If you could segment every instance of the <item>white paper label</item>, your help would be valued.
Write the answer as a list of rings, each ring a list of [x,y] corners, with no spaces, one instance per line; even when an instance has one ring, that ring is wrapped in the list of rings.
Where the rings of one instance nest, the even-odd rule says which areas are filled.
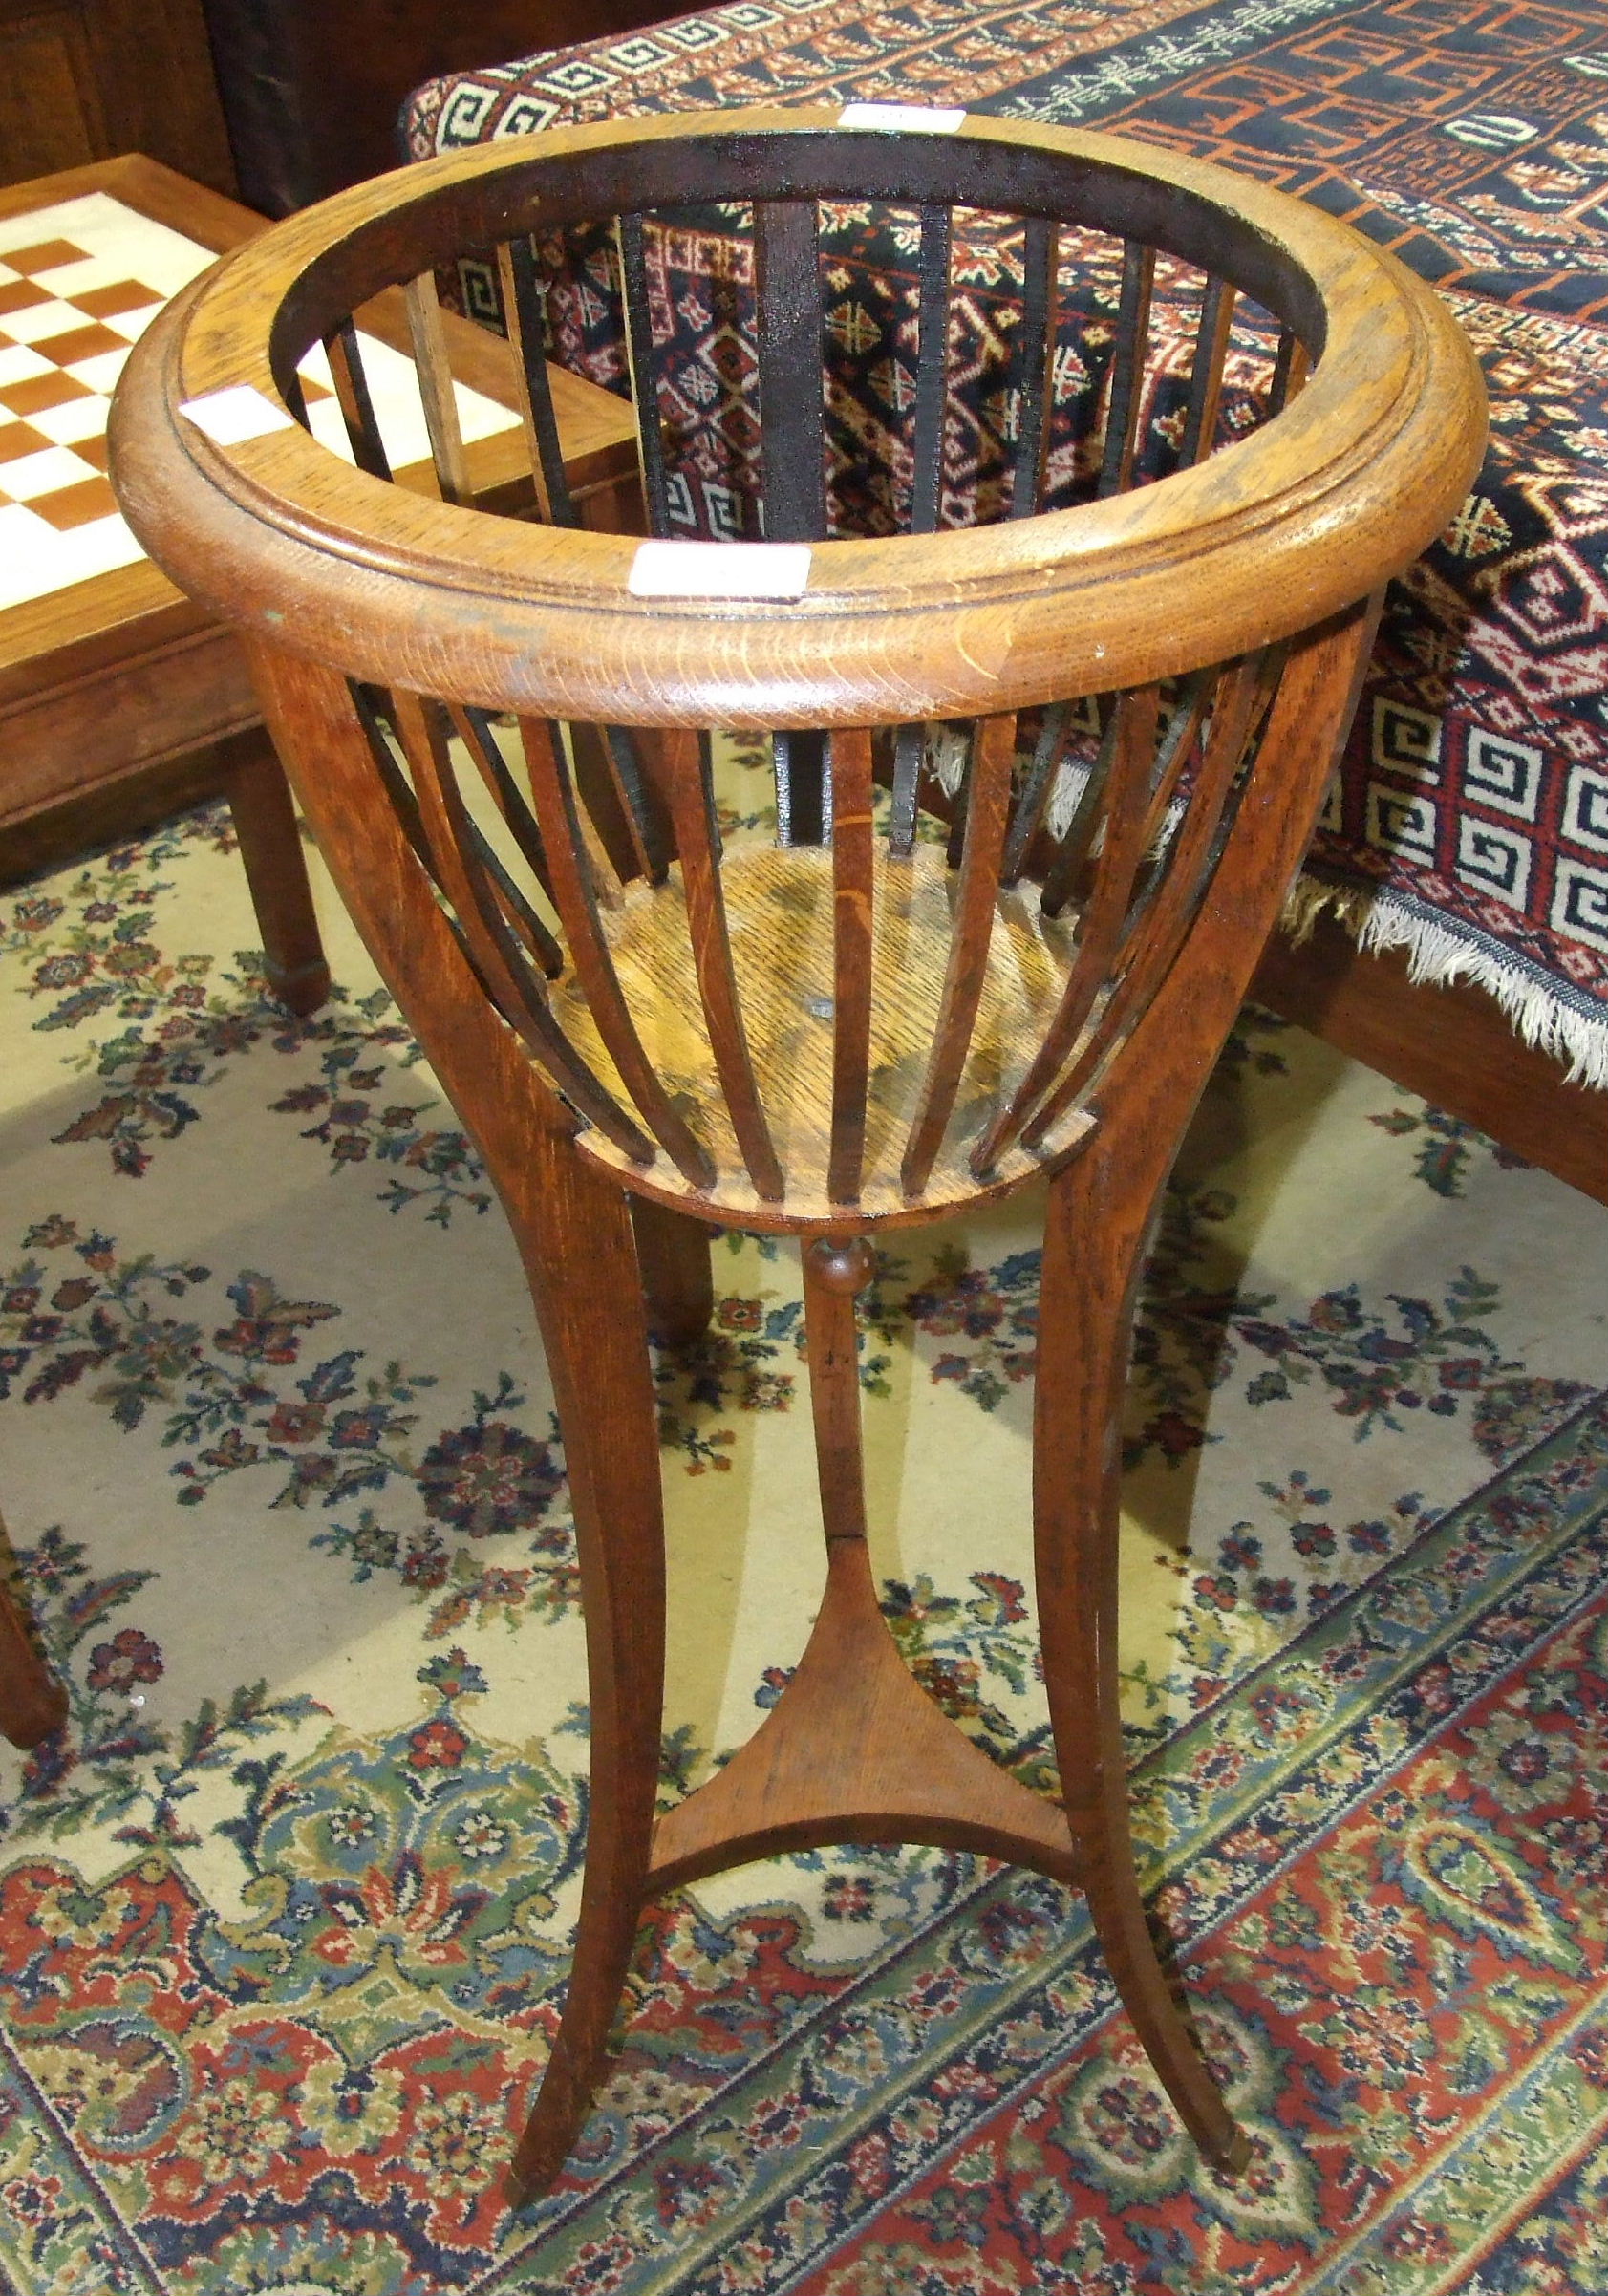
[[[838,123],[841,128],[893,132],[922,132],[952,134],[959,130],[966,117],[964,109],[934,109],[913,105],[868,102],[849,102],[842,108]]]
[[[240,384],[222,388],[181,405],[181,411],[216,443],[227,446],[294,425],[292,417],[254,386]]]
[[[796,599],[807,587],[811,554],[808,544],[725,543],[654,540],[642,543],[635,551],[628,586],[632,596],[733,599]]]

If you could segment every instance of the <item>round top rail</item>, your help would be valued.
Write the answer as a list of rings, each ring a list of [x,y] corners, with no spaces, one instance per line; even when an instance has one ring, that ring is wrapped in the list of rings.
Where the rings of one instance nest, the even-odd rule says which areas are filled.
[[[1069,692],[1126,688],[1288,636],[1346,606],[1425,547],[1457,508],[1477,467],[1484,438],[1484,390],[1470,348],[1436,296],[1392,258],[1317,210],[1259,184],[1146,144],[1029,122],[967,116],[957,133],[846,131],[832,110],[763,108],[596,123],[482,147],[375,179],[295,216],[238,249],[168,308],[134,351],[111,423],[119,495],[141,542],[180,586],[241,625],[316,660],[480,704],[595,722],[818,728],[1030,708]],[[629,593],[634,539],[520,522],[414,495],[340,461],[297,424],[221,446],[181,413],[183,403],[242,384],[285,407],[297,360],[365,299],[479,246],[622,212],[750,199],[952,203],[1125,233],[1224,276],[1295,333],[1313,367],[1307,386],[1256,432],[1162,480],[1104,500],[989,525],[888,538],[813,542],[807,589],[798,600],[677,600]],[[1211,572],[1180,606],[1180,570],[1209,559]]]

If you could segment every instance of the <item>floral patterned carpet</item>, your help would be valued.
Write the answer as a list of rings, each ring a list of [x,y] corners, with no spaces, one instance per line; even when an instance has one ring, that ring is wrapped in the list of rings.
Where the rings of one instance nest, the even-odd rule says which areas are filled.
[[[495,2190],[553,2029],[586,1835],[586,1690],[562,1449],[510,1244],[473,1158],[332,904],[338,997],[307,1022],[265,999],[244,885],[222,815],[204,814],[0,899],[0,1504],[48,1650],[72,1687],[70,1727],[31,1760],[6,1753],[0,1871],[0,2285],[33,2296],[591,2291],[1234,2296],[1590,2296],[1608,2272],[1608,1214],[1297,1032],[1248,1012],[1213,1081],[1169,1195],[1142,1302],[1127,1434],[1125,1667],[1141,1851],[1202,2032],[1255,2144],[1242,2181],[1201,2168],[1115,2006],[1080,1903],[1047,1881],[926,1851],[781,1858],[665,1900],[643,1929],[619,2066],[559,2191],[516,2219]],[[929,1690],[1004,1762],[1051,1782],[1028,1577],[1026,1481],[1038,1206],[1020,1199],[959,1230],[895,1237],[869,1302],[863,1357],[876,1553],[893,1631]],[[800,1652],[821,1578],[794,1255],[735,1235],[717,1245],[718,1324],[704,1347],[658,1364],[673,1567],[668,1797],[747,1734]]]

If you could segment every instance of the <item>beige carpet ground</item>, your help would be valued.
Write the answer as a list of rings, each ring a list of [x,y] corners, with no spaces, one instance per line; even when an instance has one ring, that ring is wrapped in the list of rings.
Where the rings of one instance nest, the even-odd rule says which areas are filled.
[[[293,1023],[263,998],[243,877],[220,817],[204,815],[0,899],[0,1508],[74,1711],[66,1737],[31,1763],[4,1754],[11,1939],[50,1938],[54,1957],[9,1995],[10,2083],[0,2142],[0,2279],[18,2290],[510,2287],[898,2286],[848,2277],[836,2218],[746,2278],[712,2262],[761,2204],[759,2174],[690,2224],[642,2161],[707,2095],[706,2058],[671,2047],[667,1987],[716,2005],[787,1994],[787,2028],[931,1934],[970,1885],[935,1852],[833,1854],[746,1870],[674,1901],[639,1976],[645,2047],[623,2064],[568,2201],[515,2222],[488,2196],[545,2053],[579,1882],[587,1696],[560,1443],[511,1244],[472,1157],[332,901],[324,910],[340,992],[326,1013]],[[1183,1155],[1145,1290],[1127,1427],[1123,1652],[1132,1749],[1152,1757],[1267,1670],[1608,1387],[1608,1213],[1293,1029],[1248,1012],[1218,1070]],[[1041,1687],[1034,1669],[1026,1489],[1039,1204],[1023,1197],[961,1228],[893,1238],[869,1306],[863,1362],[875,1553],[894,1630],[933,1694],[1024,1775],[1048,1775]],[[659,1363],[673,1585],[667,1794],[748,1733],[804,1641],[822,1573],[793,1250],[730,1235],[717,1246],[717,1328],[696,1356]],[[1140,1835],[1160,1873],[1180,1812],[1162,1784],[1140,1793]],[[1172,2288],[1086,2259],[1067,2286]],[[833,2112],[818,2082],[794,2137],[809,2157]],[[786,1925],[785,1982],[769,1970],[776,1922]]]

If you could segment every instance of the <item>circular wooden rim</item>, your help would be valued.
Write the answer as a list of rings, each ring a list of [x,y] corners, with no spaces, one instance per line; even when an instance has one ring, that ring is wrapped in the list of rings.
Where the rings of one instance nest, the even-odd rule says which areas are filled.
[[[1188,471],[1106,501],[984,527],[813,545],[809,589],[797,603],[637,600],[626,590],[635,539],[527,525],[417,497],[349,467],[297,426],[221,448],[178,412],[182,401],[244,383],[283,403],[276,380],[311,339],[331,295],[352,305],[435,260],[431,231],[470,206],[488,239],[528,225],[527,187],[555,160],[584,174],[588,155],[697,140],[707,153],[778,140],[801,157],[832,150],[837,111],[761,109],[603,122],[484,146],[375,179],[296,215],[237,250],[167,309],[132,354],[112,417],[114,464],[125,514],[152,556],[183,588],[235,621],[348,672],[481,702],[599,721],[760,726],[874,723],[1018,709],[1075,693],[1126,687],[1293,633],[1361,597],[1420,552],[1464,499],[1484,445],[1484,392],[1470,348],[1436,296],[1380,249],[1312,207],[1221,170],[1118,138],[976,116],[941,141],[950,163],[997,164],[1000,144],[1059,165],[1068,183],[1146,186],[1183,226],[1214,213],[1278,289],[1319,361],[1306,389],[1269,424]],[[1180,568],[1194,571],[1188,616],[1179,613]],[[857,158],[896,139],[852,133]]]

